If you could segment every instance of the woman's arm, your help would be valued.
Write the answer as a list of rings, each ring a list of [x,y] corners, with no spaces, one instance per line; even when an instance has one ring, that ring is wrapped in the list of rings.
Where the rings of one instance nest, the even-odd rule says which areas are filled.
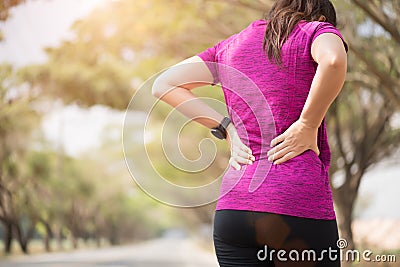
[[[211,73],[207,66],[200,57],[195,56],[181,62],[162,73],[155,81],[152,90],[153,95],[172,106],[189,118],[209,128],[217,127],[222,120],[224,116],[217,112],[195,96],[191,91],[192,89],[203,86],[212,84],[213,78]]]
[[[191,119],[211,129],[218,126],[222,120],[224,116],[219,113],[210,107],[194,95],[190,90],[198,87],[213,84],[213,76],[205,63],[199,56],[195,56],[181,62],[162,73],[155,81],[152,90],[153,95],[172,106],[184,115]],[[243,144],[237,134],[235,127],[230,123],[227,129],[227,137],[231,150],[231,155],[230,164],[236,169],[240,169],[240,164],[252,164],[254,160],[251,150]]]
[[[317,145],[317,139],[318,129],[328,109],[341,90],[344,84],[347,68],[347,55],[341,38],[335,34],[331,33],[324,33],[317,37],[312,45],[311,52],[313,59],[319,64],[304,107],[299,119],[288,128],[284,133],[272,140],[271,145],[272,149],[268,152],[269,160],[277,164],[282,163],[300,154],[309,149],[314,150],[319,156],[319,151]]]
[[[347,68],[347,55],[341,38],[335,34],[331,33],[326,33],[317,37],[313,43],[311,51],[313,59],[318,63],[318,66],[315,77],[311,86],[310,92],[300,117],[304,124],[309,127],[318,128],[326,114],[328,109],[341,90],[345,80]]]

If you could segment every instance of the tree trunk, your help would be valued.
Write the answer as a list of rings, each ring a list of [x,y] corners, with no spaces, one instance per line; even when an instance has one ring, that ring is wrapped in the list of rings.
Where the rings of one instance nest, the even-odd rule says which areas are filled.
[[[111,225],[109,234],[109,238],[108,239],[111,245],[114,246],[119,244],[119,240],[117,234],[116,226],[115,225]]]
[[[19,244],[22,252],[26,254],[28,254],[27,251],[27,242],[26,244],[24,237],[23,239],[23,235],[21,227],[20,228],[19,224],[14,224],[13,227],[15,231],[16,237]]]
[[[343,246],[339,248],[342,250],[344,258],[348,250],[354,250],[355,246],[353,238],[353,232],[351,227],[353,222],[353,210],[358,190],[358,183],[354,182],[358,179],[357,175],[352,175],[348,172],[346,176],[346,183],[339,188],[335,189],[334,192],[335,202],[337,206],[338,212],[338,224],[340,232],[340,238],[346,241],[341,243]],[[343,261],[343,266],[351,266],[350,262]],[[363,174],[358,174],[359,175]]]
[[[60,227],[57,232],[56,237],[57,240],[58,250],[63,250],[63,246],[62,242],[63,240],[62,227]]]
[[[45,227],[46,231],[45,237],[44,239],[44,243],[46,252],[50,252],[51,251],[51,247],[50,242],[53,237],[53,232],[50,226],[50,224],[44,221],[42,222]]]
[[[347,242],[347,246],[346,248],[350,249],[354,249],[354,244],[352,231],[351,227],[352,223],[352,213],[353,209],[350,205],[350,203],[348,203],[344,204],[337,201],[336,200],[338,211],[338,224],[340,232],[340,237],[341,239],[345,239]]]
[[[51,252],[50,239],[49,235],[46,233],[43,242],[44,240],[44,245],[46,253],[47,252]]]
[[[20,246],[21,250],[24,254],[28,254],[28,246],[29,242],[33,236],[34,231],[35,227],[35,225],[33,222],[27,231],[26,235],[24,236],[23,232],[19,224],[17,223],[18,224],[14,224],[13,226],[15,230],[16,236]]]
[[[7,222],[3,222],[4,230],[4,250],[5,254],[9,254],[11,253],[12,243],[12,224]]]
[[[73,247],[75,250],[78,249],[78,238],[74,235],[76,234],[72,234],[71,236],[71,240]]]
[[[95,238],[97,247],[98,248],[102,247],[101,246],[101,239],[100,235],[96,234]]]
[[[353,218],[353,209],[357,194],[357,190],[354,190],[350,185],[344,185],[338,189],[334,189],[334,196],[337,209],[338,221],[338,226],[340,233],[340,239],[346,240],[340,244],[343,245],[339,248],[342,250],[344,257],[343,262],[343,266],[351,266],[351,263],[345,261],[346,253],[349,250],[354,250],[355,246],[353,238],[352,227],[351,229]]]

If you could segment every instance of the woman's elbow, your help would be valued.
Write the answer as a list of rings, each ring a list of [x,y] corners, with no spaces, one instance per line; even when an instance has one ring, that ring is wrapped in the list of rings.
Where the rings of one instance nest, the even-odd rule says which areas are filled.
[[[158,76],[160,77],[156,78],[153,84],[152,89],[152,95],[156,97],[157,98],[161,98],[164,93],[165,90],[164,89],[166,84],[165,79],[162,78],[162,76]]]
[[[321,64],[334,69],[339,69],[344,70],[342,69],[347,69],[347,55],[345,54],[340,53],[336,53],[325,57],[324,58],[321,62],[320,64]]]

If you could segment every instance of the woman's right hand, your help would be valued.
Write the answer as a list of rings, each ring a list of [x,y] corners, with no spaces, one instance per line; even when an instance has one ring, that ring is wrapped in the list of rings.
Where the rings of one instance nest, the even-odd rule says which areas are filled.
[[[269,160],[275,164],[280,164],[285,162],[301,154],[305,151],[309,149],[313,151],[319,156],[320,153],[317,142],[318,138],[318,127],[313,127],[309,126],[304,122],[300,119],[295,122],[283,133],[271,141],[271,145],[272,149],[268,153]]]
[[[252,165],[255,159],[255,158],[252,154],[252,153],[251,149],[244,144],[243,143],[238,135],[236,130],[232,123],[227,127],[227,139],[228,143],[230,146],[231,156],[229,162],[230,165],[237,170],[241,170],[241,165]]]

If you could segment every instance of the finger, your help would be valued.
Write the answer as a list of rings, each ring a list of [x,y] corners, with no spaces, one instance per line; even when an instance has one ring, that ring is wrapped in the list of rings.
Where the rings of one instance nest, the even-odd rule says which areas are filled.
[[[241,168],[240,164],[235,161],[234,158],[230,158],[229,163],[234,169],[238,170],[242,169]]]
[[[277,153],[278,152],[283,149],[287,147],[288,147],[288,145],[286,141],[281,142],[279,145],[278,145],[271,149],[267,154],[269,156],[270,156]]]
[[[252,154],[252,150],[248,147],[246,145],[242,144],[240,147],[241,150],[249,154]]]
[[[273,147],[282,142],[285,140],[285,136],[286,135],[282,134],[272,140],[270,144],[271,147]]]
[[[294,152],[290,152],[286,154],[284,154],[286,155],[282,157],[276,161],[274,161],[274,164],[277,165],[285,162],[293,158],[299,154]]]
[[[234,156],[236,156],[250,160],[254,161],[255,159],[255,157],[251,154],[250,154],[247,152],[241,151],[243,150],[237,150],[239,151],[235,151]]]
[[[237,157],[232,157],[236,162],[240,164],[251,165],[253,164],[253,161],[248,159],[249,158],[245,157],[235,156]]]
[[[293,148],[288,146],[289,147],[285,147],[273,154],[268,157],[269,162],[270,161],[274,161],[274,162],[280,159],[286,155],[287,154],[291,152]]]

